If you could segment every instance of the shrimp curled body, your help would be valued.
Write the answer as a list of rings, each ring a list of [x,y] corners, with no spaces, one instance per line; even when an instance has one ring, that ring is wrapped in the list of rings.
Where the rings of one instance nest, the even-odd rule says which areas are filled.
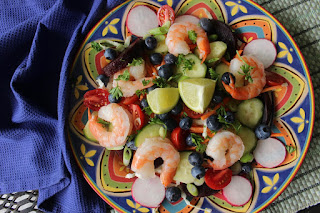
[[[131,169],[136,172],[136,176],[140,178],[145,178],[143,179],[151,178],[155,176],[154,160],[160,157],[163,159],[164,163],[162,164],[162,168],[160,176],[161,181],[164,186],[168,186],[172,181],[174,176],[175,176],[176,170],[179,164],[180,158],[179,152],[175,149],[170,140],[166,138],[164,139],[160,137],[155,137],[153,138],[146,138],[144,143],[139,146],[132,160]]]
[[[191,53],[190,48],[188,44],[190,41],[188,34],[188,31],[193,31],[197,34],[196,43],[200,53],[200,55],[199,55],[202,60],[203,63],[206,58],[206,57],[210,52],[210,46],[208,38],[205,31],[199,26],[193,23],[189,22],[185,21],[187,22],[177,23],[173,24],[169,29],[166,40],[166,44],[170,53],[176,56],[179,54],[188,55],[186,54]]]
[[[98,112],[98,115],[89,113],[89,128],[94,137],[98,140],[99,144],[107,148],[112,148],[122,146],[126,143],[127,136],[131,134],[133,126],[133,119],[131,114],[125,109],[116,103],[112,103],[108,105],[101,107]],[[99,123],[98,118],[100,118],[106,121],[111,123],[112,127],[112,131],[108,131],[108,129],[103,124]]]
[[[230,84],[228,85],[223,82],[222,83],[227,92],[235,99],[240,100],[245,100],[250,99],[256,97],[260,94],[264,87],[266,83],[266,78],[263,64],[254,57],[252,56],[248,56],[244,55],[242,57],[245,62],[253,68],[254,69],[250,70],[250,75],[252,79],[252,83],[248,82],[248,84],[244,86],[240,87],[236,87],[234,80],[230,77]],[[239,65],[238,71],[240,72],[241,71],[240,66]],[[238,59],[232,59],[235,60],[240,60]],[[240,65],[243,63],[239,63]]]
[[[240,137],[233,133],[229,131],[221,131],[223,132],[219,132],[213,136],[210,140],[206,149],[206,154],[214,159],[210,166],[212,166],[214,170],[222,170],[231,166],[232,165],[242,157],[244,150],[244,146],[243,142]]]

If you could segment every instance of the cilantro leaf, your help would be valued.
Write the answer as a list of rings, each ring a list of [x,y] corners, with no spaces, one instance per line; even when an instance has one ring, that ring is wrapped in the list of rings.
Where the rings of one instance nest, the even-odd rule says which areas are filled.
[[[142,82],[143,86],[144,86],[148,85],[151,81],[152,80],[147,80],[143,79]]]
[[[143,111],[145,111],[146,114],[150,116],[153,112],[152,111],[150,107],[148,106],[149,107],[145,107],[144,106]]]
[[[122,75],[120,75],[116,78],[118,79],[114,79],[117,81],[121,80],[128,81],[130,78],[130,74],[128,70],[125,70]]]
[[[100,118],[98,118],[97,122],[101,124],[102,124],[102,125],[104,128],[108,128],[111,123],[104,120]]]
[[[190,59],[186,59],[184,55],[180,54],[179,53],[176,64],[179,66],[182,66],[182,71],[185,72],[187,70],[192,70],[194,64],[195,64],[194,60]]]
[[[168,86],[166,85],[168,85],[166,80],[164,78],[158,77],[160,78],[156,78],[151,81],[160,88],[164,88]]]
[[[189,38],[192,42],[194,45],[196,43],[197,35],[195,31],[193,30],[189,30],[188,32],[188,36]]]
[[[117,87],[112,88],[109,92],[111,93],[114,98],[118,99],[124,96],[123,95],[123,94],[119,86],[117,84]]]
[[[238,120],[233,121],[235,122],[230,123],[226,121],[225,117],[227,114],[227,113],[224,107],[222,105],[217,111],[218,121],[223,124],[224,124],[226,128],[229,128],[231,125],[237,133],[240,129],[242,125],[241,124]]]
[[[253,82],[253,80],[251,76],[251,72],[250,71],[255,68],[246,63],[240,55],[238,51],[237,52],[238,57],[242,60],[243,63],[244,61],[244,65],[243,65],[239,68],[243,71],[241,72],[239,71],[238,73],[245,76],[245,80],[246,80],[251,83]]]
[[[141,96],[139,95],[143,95],[147,94],[147,92],[144,88],[143,90],[138,90],[134,93],[139,97]]]
[[[208,69],[211,79],[216,80],[218,79],[219,75],[220,74],[216,73],[216,71],[212,68],[210,66],[209,71]]]
[[[202,137],[194,133],[191,133],[192,141],[196,146],[196,151],[199,152],[203,153],[206,149],[206,146],[203,144],[201,143],[205,140]]]
[[[91,43],[91,47],[97,51],[98,52],[102,50],[103,49],[100,45],[99,43],[92,41]]]
[[[144,60],[143,61],[142,57],[140,57],[136,59],[134,57],[131,63],[128,63],[128,66],[137,66],[142,64]]]

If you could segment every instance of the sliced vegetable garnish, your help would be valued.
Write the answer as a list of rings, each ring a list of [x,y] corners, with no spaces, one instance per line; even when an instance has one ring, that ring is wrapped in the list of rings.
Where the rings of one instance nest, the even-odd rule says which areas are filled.
[[[210,169],[207,170],[205,176],[205,183],[211,188],[217,190],[219,190],[223,188],[228,185],[231,181],[232,175],[232,171],[229,169],[228,168],[223,170],[214,170],[210,168]]]
[[[175,12],[174,11],[169,5],[164,5],[160,7],[157,13],[158,21],[159,25],[161,26],[168,21],[172,24],[174,23],[175,16]]]
[[[84,105],[88,107],[90,109],[94,111],[98,111],[100,108],[101,107],[106,105],[109,104],[108,97],[109,93],[108,90],[99,88],[97,89],[91,90],[85,93],[84,98]]]

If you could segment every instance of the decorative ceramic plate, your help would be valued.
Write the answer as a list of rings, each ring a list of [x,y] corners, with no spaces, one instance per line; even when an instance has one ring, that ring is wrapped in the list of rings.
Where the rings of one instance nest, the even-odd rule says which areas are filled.
[[[147,5],[155,10],[166,4],[170,5],[178,15],[189,14],[200,17],[207,17],[217,19],[229,24],[235,31],[241,41],[247,43],[256,38],[265,38],[271,40],[276,46],[278,54],[275,63],[269,70],[287,82],[288,88],[275,92],[276,102],[276,116],[272,131],[276,133],[282,133],[286,136],[277,138],[285,144],[295,147],[295,151],[287,156],[284,162],[276,168],[262,168],[256,165],[253,170],[254,193],[251,199],[246,205],[237,207],[229,205],[220,193],[204,198],[188,198],[192,204],[198,207],[211,209],[215,212],[258,212],[271,203],[288,185],[298,170],[306,154],[310,141],[314,119],[314,100],[312,86],[308,69],[299,49],[293,39],[279,22],[267,11],[252,1],[243,0],[140,0],[135,1],[128,1],[115,8],[98,22],[86,37],[76,57],[69,77],[73,80],[71,100],[71,108],[69,120],[69,139],[75,157],[87,181],[100,197],[117,210],[121,212],[151,212],[151,209],[143,207],[135,202],[131,196],[131,187],[135,178],[128,179],[124,177],[130,170],[122,164],[122,156],[117,152],[110,152],[97,144],[88,140],[84,137],[83,130],[87,120],[87,110],[83,103],[83,96],[86,91],[96,88],[95,78],[102,73],[102,67],[108,63],[103,55],[104,51],[98,52],[91,48],[90,42],[106,38],[124,41],[128,33],[125,22],[129,10],[136,5]],[[175,203],[170,203],[165,200],[159,208],[159,212],[198,212],[197,208],[187,205],[183,199]]]

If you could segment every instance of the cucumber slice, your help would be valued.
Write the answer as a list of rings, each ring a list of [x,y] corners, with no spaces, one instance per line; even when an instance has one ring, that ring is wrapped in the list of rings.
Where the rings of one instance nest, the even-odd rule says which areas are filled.
[[[242,101],[234,99],[232,99],[226,104],[229,109],[233,112],[237,112],[238,108],[239,105]]]
[[[237,133],[237,134],[242,140],[244,144],[245,148],[243,155],[244,155],[251,152],[256,146],[257,142],[257,139],[255,135],[254,131],[246,127],[242,126],[241,127]]]
[[[193,54],[189,54],[185,56],[184,56],[186,60],[192,60],[194,63],[191,70],[187,69],[184,68],[184,63],[177,65],[177,73],[181,73],[188,77],[193,78],[200,78],[205,77],[207,69],[207,66],[203,63],[201,63],[201,61],[198,56],[197,56]]]
[[[191,170],[193,167],[194,166],[189,163],[188,159],[189,155],[193,152],[188,151],[186,152],[180,152],[180,161],[175,175],[174,178],[175,181],[184,183],[188,184],[189,183],[194,183],[194,182],[196,178],[192,176],[191,171]]]
[[[157,46],[153,51],[154,53],[158,53],[165,54],[168,52],[168,48],[166,44],[165,45],[165,40],[159,40],[161,39],[157,40]]]
[[[217,81],[219,87],[224,89],[223,84],[222,86],[221,78],[224,73],[229,72],[229,66],[223,63],[219,63],[221,64],[218,64],[215,68],[216,73],[219,74]]]
[[[94,142],[98,142],[92,134],[89,127],[89,122],[88,120],[83,130],[84,136],[89,140]]]
[[[211,51],[209,55],[207,55],[206,60],[209,66],[213,66],[215,64],[223,57],[226,52],[227,48],[227,46],[224,42],[220,41],[215,41],[210,43],[210,47]],[[198,48],[195,49],[195,54],[199,56],[200,53]],[[213,60],[213,62],[209,63],[210,60]]]
[[[239,104],[238,109],[237,113],[236,111],[236,116],[239,121],[243,124],[253,129],[254,128],[258,125],[263,115],[263,112],[264,106],[261,100],[257,98],[253,98],[253,99],[246,100]]]
[[[138,147],[144,142],[146,138],[157,137],[161,137],[163,126],[159,124],[150,124],[146,126],[141,130],[141,131],[135,138],[135,146]]]

